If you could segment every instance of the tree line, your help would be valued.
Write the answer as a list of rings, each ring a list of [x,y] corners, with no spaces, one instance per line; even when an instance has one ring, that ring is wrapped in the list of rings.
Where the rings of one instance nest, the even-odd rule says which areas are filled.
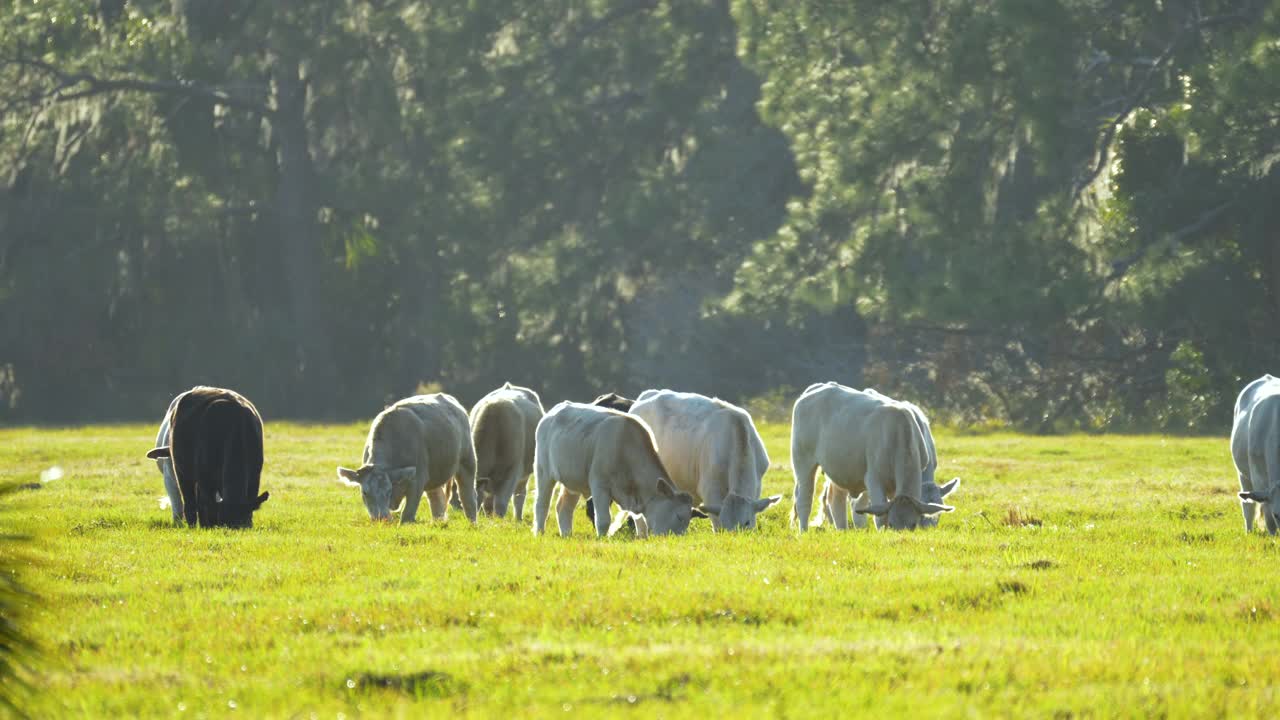
[[[265,3],[258,0],[16,0],[0,8],[0,422],[42,422],[157,417],[173,394],[201,381],[239,388],[270,417],[364,417],[420,386],[440,386],[469,402],[508,379],[554,399],[669,385],[734,399],[775,398],[828,378],[910,397],[945,419],[1033,428],[1221,430],[1241,383],[1266,371],[1280,349],[1280,226],[1276,161],[1280,142],[1280,2],[1070,0],[882,3],[761,0],[611,0]]]

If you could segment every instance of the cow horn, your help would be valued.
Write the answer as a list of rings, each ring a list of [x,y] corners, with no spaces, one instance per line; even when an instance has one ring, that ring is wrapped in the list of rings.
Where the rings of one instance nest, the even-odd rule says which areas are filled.
[[[907,498],[917,511],[924,515],[931,515],[943,512],[949,512],[954,510],[953,506],[931,503],[925,503],[915,498],[907,496]]]
[[[939,488],[940,489],[941,497],[945,498],[959,487],[961,480],[958,476]]]

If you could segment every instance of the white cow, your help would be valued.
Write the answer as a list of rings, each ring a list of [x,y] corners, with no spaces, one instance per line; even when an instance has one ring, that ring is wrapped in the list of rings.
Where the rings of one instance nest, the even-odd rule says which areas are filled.
[[[921,409],[911,402],[898,401],[911,410],[923,434],[927,460],[922,473],[921,498],[923,502],[941,505],[946,497],[959,487],[961,479],[955,478],[941,487],[936,484],[937,455],[929,421]],[[848,492],[838,487],[826,478],[820,500],[822,511],[813,524],[820,525],[825,516],[838,529],[846,529],[848,525],[847,511],[849,496]],[[854,502],[855,509],[866,509],[871,503],[865,490]],[[935,514],[922,517],[920,527],[932,527],[937,525],[939,519]],[[852,519],[855,527],[864,528],[867,522],[865,514],[855,512]],[[868,388],[862,392],[892,400],[873,389]]]
[[[866,393],[833,383],[811,385],[794,404],[792,426],[792,464],[795,480],[795,518],[803,532],[807,528],[812,507],[815,474],[819,466],[837,487],[855,495],[867,491],[869,507],[857,509],[859,513],[875,515],[879,524],[895,529],[916,529],[925,516],[952,511],[952,506],[922,501],[922,473],[928,457],[922,432],[912,411],[904,405],[879,394]]]
[[[481,507],[499,517],[505,517],[509,502],[515,497],[514,513],[517,520],[521,520],[526,497],[528,477],[533,473],[536,426],[545,413],[539,397],[533,390],[508,383],[484,396],[473,408],[470,414],[470,425],[477,458],[477,491]]]
[[[1268,374],[1252,382],[1243,389],[1236,402],[1231,443],[1231,450],[1241,490],[1239,494],[1246,532],[1252,532],[1256,515],[1261,512],[1268,533],[1274,535],[1280,527],[1280,379]]]
[[[472,523],[476,523],[477,503],[475,480],[476,457],[466,410],[450,395],[439,393],[406,398],[387,408],[374,419],[365,444],[362,466],[357,470],[337,467],[338,479],[345,484],[361,488],[363,499],[371,519],[390,520],[391,512],[405,502],[400,523],[414,522],[421,498],[426,492],[434,519],[443,519],[447,511],[446,486],[455,478],[459,486],[464,513]]]
[[[701,510],[709,515],[716,529],[754,529],[757,514],[781,499],[781,494],[761,499],[762,478],[769,466],[769,458],[751,417],[745,410],[723,401],[692,393],[680,393],[667,390],[646,390],[637,399],[630,412],[645,421],[652,429],[660,458],[676,488],[690,494]]]
[[[156,463],[162,476],[164,486],[172,513],[174,524],[185,524],[184,507],[183,499],[178,484],[171,456],[156,457]],[[158,430],[154,447],[169,447],[171,439],[170,418],[174,409],[183,395],[179,394],[171,402],[166,411]]]
[[[605,408],[565,401],[553,407],[538,424],[536,434],[534,535],[541,534],[545,526],[553,488],[557,482],[563,487],[557,506],[559,530],[564,537],[571,534],[574,510],[581,495],[591,495],[595,501],[595,524],[598,536],[608,535],[610,522],[609,509],[611,502],[617,503],[623,510],[643,516],[649,529],[656,534],[684,534],[692,516],[692,496],[676,490],[656,451],[651,430],[638,417]]]

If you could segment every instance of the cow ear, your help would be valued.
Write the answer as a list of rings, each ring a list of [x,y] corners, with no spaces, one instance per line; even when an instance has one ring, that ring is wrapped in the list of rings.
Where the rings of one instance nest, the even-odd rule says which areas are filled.
[[[915,509],[922,515],[931,515],[943,512],[950,512],[954,510],[954,507],[935,503],[928,503],[906,496]]]
[[[259,508],[268,500],[270,496],[270,492],[264,492],[257,497],[254,507],[255,510]]]
[[[337,478],[339,482],[349,486],[359,486],[358,475],[358,471],[339,466],[337,469]]]
[[[146,453],[146,457],[152,459],[168,458],[171,457],[171,449],[167,446],[162,447],[156,447]]]
[[[769,507],[778,502],[782,499],[782,495],[776,495],[759,499],[753,502],[753,508],[756,513],[760,513]]]
[[[722,506],[704,504],[694,510],[703,513],[695,516],[704,517],[719,516],[722,511]]]
[[[405,466],[388,471],[388,475],[392,482],[402,481],[413,477],[416,473],[416,466]]]
[[[940,487],[941,495],[944,498],[957,489],[962,481],[957,477]]]
[[[1251,491],[1241,491],[1238,495],[1241,500],[1251,501],[1259,503],[1264,503],[1270,500],[1269,496]]]
[[[657,483],[657,490],[662,495],[669,498],[674,498],[676,494],[675,488],[667,479],[659,477]]]
[[[888,504],[882,504],[865,507],[866,508],[855,508],[855,512],[859,514],[870,515],[882,515],[888,512],[889,508]]]

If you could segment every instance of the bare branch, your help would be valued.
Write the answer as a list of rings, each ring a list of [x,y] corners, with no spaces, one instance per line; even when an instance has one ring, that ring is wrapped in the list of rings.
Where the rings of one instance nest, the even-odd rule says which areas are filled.
[[[561,72],[566,58],[576,52],[585,41],[617,22],[635,14],[652,10],[657,7],[657,0],[632,0],[611,10],[598,18],[584,24],[558,47],[553,47],[548,55],[552,68],[553,77]]]
[[[1194,222],[1143,244],[1132,253],[1125,257],[1111,263],[1111,270],[1107,277],[1106,282],[1112,282],[1120,278],[1145,257],[1153,246],[1159,243],[1166,245],[1172,245],[1180,242],[1190,236],[1205,230],[1222,217],[1225,213],[1236,205],[1237,201],[1233,199],[1222,203],[1200,215]]]
[[[240,85],[221,87],[204,85],[188,80],[151,80],[127,77],[121,78],[103,78],[83,72],[69,72],[44,61],[27,57],[12,57],[0,61],[0,65],[15,65],[40,71],[52,78],[54,85],[45,91],[27,96],[25,101],[34,104],[44,101],[65,102],[93,96],[121,92],[137,92],[172,95],[205,100],[221,106],[249,111],[262,115],[271,115],[273,111],[265,101],[252,98],[243,90],[250,90],[265,97],[268,90],[263,86]],[[234,94],[233,89],[243,91]]]
[[[1105,128],[1095,149],[1093,161],[1074,185],[1072,193],[1076,198],[1095,181],[1107,166],[1112,146],[1117,134],[1117,126],[1128,118],[1132,112],[1146,104],[1154,80],[1158,72],[1167,65],[1175,53],[1195,32],[1223,25],[1250,22],[1257,19],[1257,9],[1251,9],[1205,17],[1195,17],[1182,25],[1159,55],[1154,58],[1135,56],[1126,61],[1130,64],[1146,68],[1136,87],[1125,96],[1121,109],[1105,122]],[[1100,65],[1108,64],[1115,59],[1102,52],[1096,54],[1086,69],[1086,74]],[[1115,98],[1102,103],[1101,108],[1117,102]]]

